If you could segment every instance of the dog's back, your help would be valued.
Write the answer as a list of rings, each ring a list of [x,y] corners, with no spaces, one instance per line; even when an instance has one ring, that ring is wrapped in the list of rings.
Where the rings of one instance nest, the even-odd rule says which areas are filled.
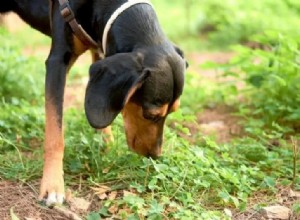
[[[49,18],[49,1],[47,0],[25,0],[21,1],[13,0],[2,0],[2,2],[0,5],[0,13],[2,14],[10,12],[14,12],[18,14],[22,19],[23,20],[32,27],[49,36],[50,36],[51,32]]]

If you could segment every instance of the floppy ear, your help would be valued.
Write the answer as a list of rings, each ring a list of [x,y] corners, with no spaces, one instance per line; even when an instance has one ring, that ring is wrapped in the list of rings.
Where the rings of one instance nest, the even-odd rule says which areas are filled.
[[[173,44],[175,51],[185,60],[186,68],[190,67],[189,66],[189,64],[185,58],[184,53],[181,49],[174,44]]]
[[[111,124],[114,119],[120,112],[130,97],[143,83],[149,74],[149,71],[143,68],[143,55],[140,53],[121,53],[96,62],[90,68],[90,79],[86,90],[85,103],[85,110],[87,118],[91,126],[97,128],[104,128]]]

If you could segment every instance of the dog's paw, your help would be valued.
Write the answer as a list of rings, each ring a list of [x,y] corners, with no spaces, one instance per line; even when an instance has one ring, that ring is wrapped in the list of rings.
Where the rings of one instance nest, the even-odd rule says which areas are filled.
[[[64,184],[63,177],[45,177],[43,176],[41,183],[40,193],[39,197],[39,201],[41,201],[48,206],[59,205],[63,203],[65,195],[64,188]]]
[[[50,192],[42,193],[41,193],[39,197],[39,201],[46,205],[47,206],[61,205],[64,201],[65,196],[64,193],[65,192],[54,192],[48,191]]]

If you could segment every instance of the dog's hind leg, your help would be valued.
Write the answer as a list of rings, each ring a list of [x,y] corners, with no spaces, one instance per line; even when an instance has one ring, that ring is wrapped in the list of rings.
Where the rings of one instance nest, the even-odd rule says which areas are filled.
[[[112,133],[111,126],[108,126],[108,127],[101,129],[100,130],[102,134],[104,143],[109,144],[114,142],[114,138]]]

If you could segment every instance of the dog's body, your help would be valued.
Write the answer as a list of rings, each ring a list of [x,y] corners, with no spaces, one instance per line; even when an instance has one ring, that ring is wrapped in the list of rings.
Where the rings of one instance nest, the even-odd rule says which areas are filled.
[[[106,58],[96,62],[96,53],[94,53],[95,62],[90,69],[90,80],[86,90],[85,109],[88,120],[93,127],[100,129],[105,128],[109,130],[109,126],[117,115],[122,112],[128,144],[133,150],[142,155],[155,157],[160,156],[164,122],[169,113],[176,110],[183,87],[185,64],[181,51],[167,39],[160,27],[155,12],[149,4],[136,4],[123,12],[115,21],[108,35]],[[47,196],[47,204],[63,201],[64,192],[63,171],[63,165],[62,161],[64,148],[62,118],[64,90],[67,72],[78,57],[89,48],[75,37],[68,23],[64,21],[60,13],[58,0],[52,0],[51,14],[49,19],[48,0],[5,0],[7,4],[1,3],[0,8],[1,13],[13,11],[20,15],[31,26],[52,37],[51,50],[46,62],[46,115],[44,167],[40,193],[40,200]],[[78,22],[96,42],[101,42],[104,27],[113,12],[127,0],[71,0],[70,5]],[[50,26],[50,19],[52,26],[52,32]]]

